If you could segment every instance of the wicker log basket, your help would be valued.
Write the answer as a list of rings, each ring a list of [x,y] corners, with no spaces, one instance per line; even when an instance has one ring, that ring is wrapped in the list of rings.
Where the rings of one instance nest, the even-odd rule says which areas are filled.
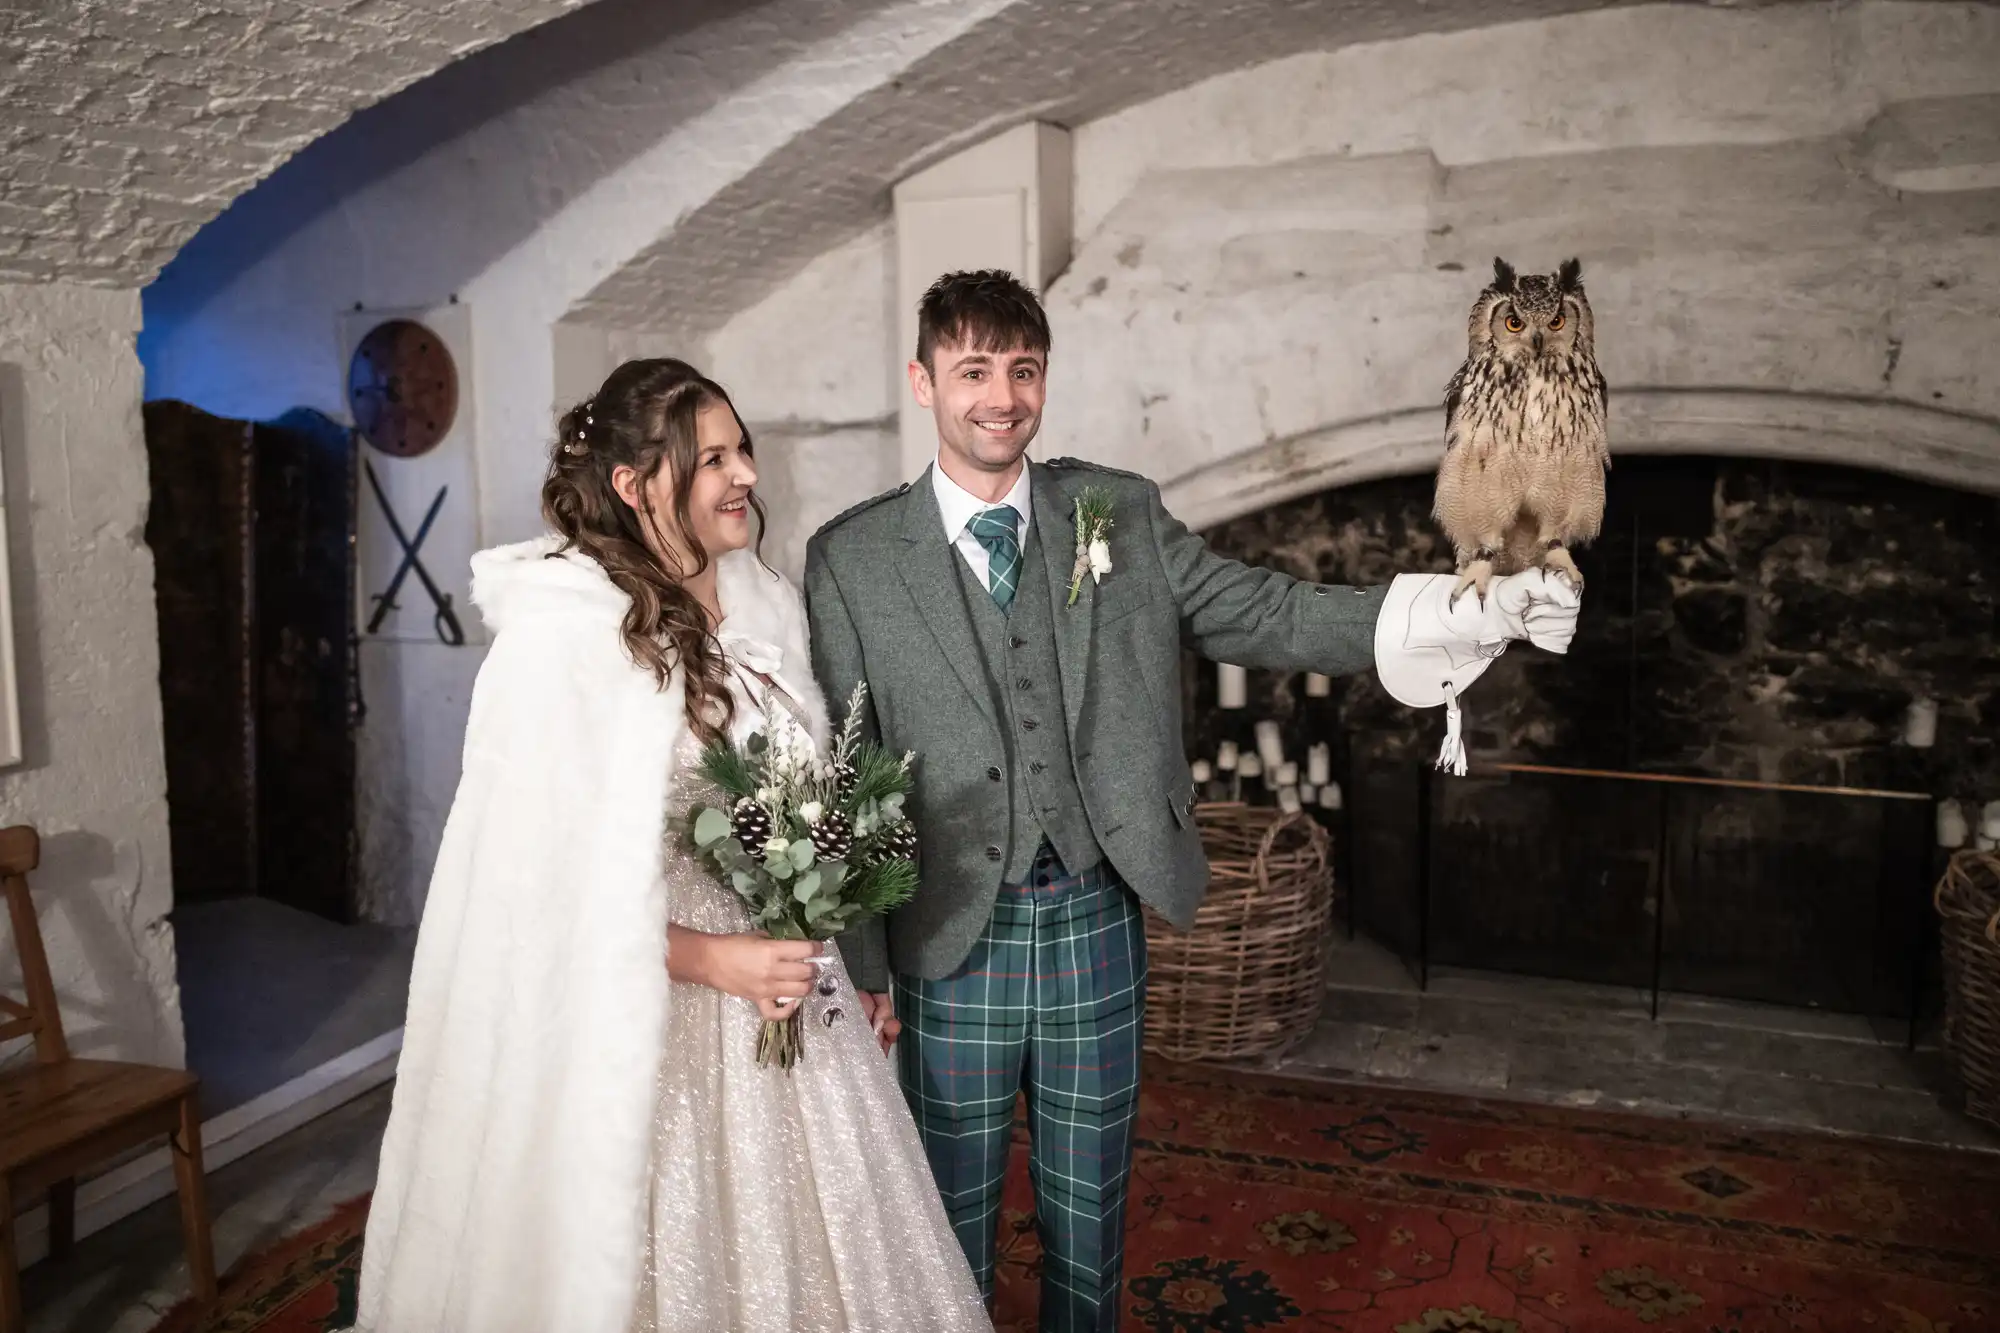
[[[1211,868],[1210,886],[1192,931],[1183,933],[1152,912],[1147,914],[1149,968],[1145,1049],[1172,1060],[1213,1060],[1277,1054],[1311,1031],[1320,1008],[1330,947],[1335,888],[1330,866],[1330,836],[1312,816],[1238,803],[1209,803],[1196,806],[1195,816]]]
[[[1946,1001],[1945,1042],[1966,1092],[1967,1115],[2000,1128],[2000,851],[1964,851],[1953,856],[1934,893],[1934,903],[1940,915]]]

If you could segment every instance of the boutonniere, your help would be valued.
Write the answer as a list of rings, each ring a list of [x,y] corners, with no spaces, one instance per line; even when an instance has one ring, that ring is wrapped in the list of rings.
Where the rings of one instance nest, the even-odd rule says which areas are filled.
[[[1073,606],[1079,595],[1084,575],[1089,573],[1094,583],[1101,582],[1102,576],[1113,569],[1107,538],[1113,522],[1111,497],[1107,491],[1096,487],[1087,487],[1078,498],[1075,506],[1076,552],[1067,604]]]

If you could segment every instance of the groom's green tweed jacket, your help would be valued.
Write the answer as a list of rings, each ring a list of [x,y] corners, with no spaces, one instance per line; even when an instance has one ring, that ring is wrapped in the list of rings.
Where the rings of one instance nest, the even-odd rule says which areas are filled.
[[[1208,867],[1191,813],[1195,795],[1182,736],[1181,649],[1185,642],[1207,657],[1244,666],[1347,674],[1372,666],[1375,624],[1385,589],[1318,585],[1223,558],[1164,510],[1156,484],[1142,477],[1067,458],[1030,466],[1035,539],[1046,543],[1047,585],[1016,594],[1052,598],[1064,723],[1089,826],[1111,863],[1141,899],[1183,929],[1190,927],[1208,882]],[[962,964],[990,917],[1014,820],[1003,738],[968,606],[928,473],[845,513],[818,530],[807,547],[805,578],[815,672],[830,705],[839,709],[860,679],[868,682],[871,729],[889,749],[917,753],[911,814],[920,834],[920,887],[911,903],[839,941],[858,987],[885,991],[890,970],[936,980]],[[1112,498],[1111,570],[1067,606],[1077,498],[1087,485],[1106,490]]]

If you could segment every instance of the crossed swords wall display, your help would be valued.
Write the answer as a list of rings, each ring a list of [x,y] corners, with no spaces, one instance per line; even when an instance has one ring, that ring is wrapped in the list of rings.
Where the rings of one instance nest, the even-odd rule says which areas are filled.
[[[445,499],[449,487],[440,487],[417,529],[414,539],[407,536],[370,463],[364,459],[363,464],[370,487],[392,532],[403,551],[401,561],[383,592],[373,596],[374,610],[366,627],[369,634],[376,633],[389,611],[399,609],[395,599],[407,576],[413,571],[434,604],[433,626],[440,640],[448,646],[462,646],[465,641],[463,630],[454,609],[451,596],[440,589],[422,563],[418,554]]]

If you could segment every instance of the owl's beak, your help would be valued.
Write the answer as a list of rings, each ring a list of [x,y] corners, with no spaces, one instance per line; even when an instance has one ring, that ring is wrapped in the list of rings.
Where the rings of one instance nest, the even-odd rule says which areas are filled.
[[[1538,356],[1541,354],[1544,344],[1544,334],[1538,330],[1532,336],[1531,342],[1534,353]]]

